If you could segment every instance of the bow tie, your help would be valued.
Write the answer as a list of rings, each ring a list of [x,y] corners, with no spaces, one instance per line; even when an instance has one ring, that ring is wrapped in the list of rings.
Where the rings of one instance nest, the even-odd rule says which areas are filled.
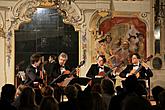
[[[138,66],[140,65],[133,65],[133,67]]]
[[[104,67],[99,66],[99,68],[104,69]]]
[[[61,68],[65,68],[65,66],[60,65]]]

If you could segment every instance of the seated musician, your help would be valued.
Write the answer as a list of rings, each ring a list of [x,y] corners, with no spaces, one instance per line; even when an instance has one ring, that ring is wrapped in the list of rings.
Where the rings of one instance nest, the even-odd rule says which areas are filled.
[[[30,58],[30,63],[31,63],[26,69],[26,73],[25,71],[26,78],[24,84],[29,86],[34,87],[36,83],[38,85],[39,84],[43,84],[43,81],[40,76],[40,68],[39,68],[41,61],[41,55],[39,54],[33,54]]]
[[[146,95],[147,93],[146,87],[148,86],[149,88],[149,83],[147,82],[148,83],[146,86],[146,81],[150,79],[149,78],[153,76],[153,74],[151,70],[148,65],[144,62],[141,61],[140,56],[138,53],[134,53],[131,58],[132,64],[128,65],[127,66],[119,75],[121,78],[126,78],[132,75],[135,75],[137,77],[138,81],[138,87],[141,88],[141,93],[139,94]],[[125,84],[124,82],[125,82],[123,79],[122,83],[124,88]]]
[[[58,63],[57,61],[54,65],[54,68],[52,73],[50,73],[50,77],[51,76],[53,80],[51,82],[50,80],[50,85],[54,83],[59,83],[63,81],[63,77],[61,80],[61,77],[58,76],[63,75],[68,75],[68,77],[70,72],[68,66],[65,65],[67,60],[68,60],[68,55],[66,53],[62,52],[58,57]]]
[[[110,68],[104,65],[106,63],[106,59],[104,55],[99,55],[97,59],[97,64],[92,64],[86,75],[88,77],[95,78],[99,76],[105,77],[106,76],[107,76],[113,80],[115,78],[115,74],[113,74],[113,70]]]
[[[135,76],[139,79],[148,79],[148,78],[153,76],[153,74],[151,70],[148,65],[144,62],[140,62],[140,55],[138,53],[134,53],[131,58],[132,62],[132,63],[131,65],[127,65],[127,66],[119,75],[121,78],[125,78],[131,75],[137,75]]]

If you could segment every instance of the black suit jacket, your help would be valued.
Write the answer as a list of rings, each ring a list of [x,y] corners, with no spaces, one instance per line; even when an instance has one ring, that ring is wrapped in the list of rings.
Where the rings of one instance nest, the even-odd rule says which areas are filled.
[[[53,78],[57,78],[58,76],[62,74],[60,69],[61,67],[61,66],[58,62],[54,64],[53,69],[51,75]],[[69,70],[69,67],[67,66],[65,66],[63,67],[67,70]]]
[[[139,71],[140,75],[139,79],[148,79],[148,78],[153,76],[153,71],[152,73],[151,69],[148,68],[147,70],[146,68],[142,66],[142,67]],[[130,73],[133,68],[133,65],[127,65],[127,66],[119,75],[120,77],[125,78],[126,78],[126,75]],[[140,64],[139,67],[141,66]]]
[[[34,87],[33,86],[33,82],[39,82],[41,85],[43,82],[43,81],[40,77],[40,71],[37,67],[37,71],[36,72],[36,68],[35,68],[31,65],[29,65],[26,69],[26,74],[25,72],[26,76],[26,79],[24,83],[27,85]]]
[[[50,84],[58,83],[62,82],[66,77],[69,77],[69,74],[62,74],[60,69],[61,67],[61,65],[57,62],[53,65],[53,69],[51,75],[52,79],[49,84],[52,85]],[[69,67],[68,66],[64,66],[65,69],[68,70],[69,70]]]
[[[51,62],[53,63],[48,63],[46,67],[45,68],[46,72],[48,77],[52,77],[55,71],[56,66],[55,68],[56,64],[55,62]]]
[[[86,75],[88,77],[95,78],[95,76],[99,74],[99,68],[98,64],[92,64]],[[112,75],[112,69],[108,68],[110,67],[104,66],[104,71],[105,73],[110,72],[108,75],[109,78],[113,78],[116,76]]]

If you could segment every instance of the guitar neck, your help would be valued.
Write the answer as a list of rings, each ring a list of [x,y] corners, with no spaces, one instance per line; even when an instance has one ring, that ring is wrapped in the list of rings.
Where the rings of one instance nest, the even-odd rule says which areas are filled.
[[[142,65],[140,65],[140,67],[133,73],[136,74],[140,71],[140,70],[142,67]]]
[[[140,70],[142,67],[142,63],[139,68],[133,73],[136,74],[140,71]],[[145,60],[144,63],[145,63],[149,60]]]
[[[72,75],[76,72],[76,68],[74,68],[70,73],[70,75]]]
[[[80,67],[84,65],[85,61],[81,61],[79,65],[77,66],[78,67],[73,69],[70,73],[70,75],[76,74],[75,73],[77,68],[80,68]]]

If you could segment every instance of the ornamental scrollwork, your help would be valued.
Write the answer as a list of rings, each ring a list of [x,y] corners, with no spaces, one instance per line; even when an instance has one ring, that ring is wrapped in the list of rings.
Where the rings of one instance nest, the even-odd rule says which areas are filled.
[[[86,61],[87,57],[87,27],[85,23],[84,22],[81,26],[81,32],[80,30],[81,34],[81,41],[83,53],[83,57],[82,55],[83,58],[82,59]]]
[[[64,16],[63,22],[67,24],[72,24],[75,28],[75,30],[79,30],[81,27],[81,25],[84,21],[84,15],[83,10],[80,10],[77,5],[76,5],[73,1],[70,5],[69,2],[65,2],[64,4],[61,4],[59,9],[58,9],[60,14]]]
[[[5,33],[3,29],[4,25],[4,22],[2,14],[0,12],[0,36],[1,38],[5,38]]]
[[[5,33],[3,29],[3,27],[2,29],[0,25],[0,36],[1,38],[5,38]]]
[[[39,6],[39,2],[36,0],[20,0],[20,2],[19,0],[15,6],[10,8],[10,19],[9,17],[8,21],[11,22],[11,26],[10,26],[9,30],[12,29],[18,29],[20,23],[25,22],[29,22],[31,19],[33,14],[36,10],[37,6]]]

